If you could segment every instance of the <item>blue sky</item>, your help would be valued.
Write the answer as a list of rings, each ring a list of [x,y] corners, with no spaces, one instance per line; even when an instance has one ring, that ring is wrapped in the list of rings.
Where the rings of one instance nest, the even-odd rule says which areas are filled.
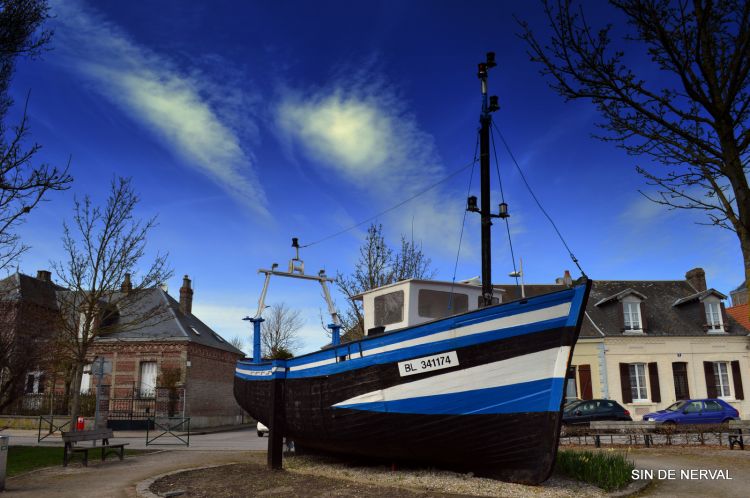
[[[32,249],[20,261],[20,270],[30,275],[61,258],[61,224],[71,215],[73,195],[103,199],[113,175],[130,176],[141,197],[140,216],[158,215],[159,223],[149,240],[150,251],[168,251],[175,276],[168,285],[175,296],[183,274],[189,274],[195,284],[194,313],[223,335],[249,337],[249,327],[241,318],[254,312],[262,282],[255,270],[291,258],[291,236],[307,244],[387,209],[472,161],[480,105],[476,65],[490,49],[496,51],[498,66],[490,74],[490,92],[499,96],[502,109],[493,116],[544,206],[549,210],[588,275],[595,279],[680,279],[696,265],[706,269],[708,284],[727,294],[742,281],[741,253],[734,233],[695,224],[697,214],[664,210],[637,193],[645,185],[634,166],[650,164],[591,138],[598,117],[590,102],[564,103],[528,59],[514,16],[528,20],[544,37],[545,28],[541,4],[534,2],[383,1],[379,2],[137,2],[52,0],[55,36],[42,60],[20,61],[11,90],[18,104],[32,91],[28,109],[33,139],[44,145],[38,159],[57,165],[71,159],[72,190],[51,195],[19,230]],[[451,280],[471,168],[378,220],[393,245],[403,233],[421,243],[441,279]],[[498,149],[516,256],[523,258],[527,282],[547,283],[574,265],[526,191],[506,152]],[[318,311],[324,309],[318,288],[303,283],[273,281],[267,300],[300,308],[307,322],[302,336],[306,351],[325,342]],[[351,271],[367,225],[302,251],[308,271]],[[463,279],[479,275],[479,219],[469,215],[456,277]],[[494,281],[503,283],[512,267],[503,226],[494,225]],[[588,5],[591,21],[619,22],[607,6],[592,2]],[[500,201],[493,173],[493,205]],[[634,52],[631,59],[640,65],[646,59]],[[478,196],[478,169],[471,192]]]

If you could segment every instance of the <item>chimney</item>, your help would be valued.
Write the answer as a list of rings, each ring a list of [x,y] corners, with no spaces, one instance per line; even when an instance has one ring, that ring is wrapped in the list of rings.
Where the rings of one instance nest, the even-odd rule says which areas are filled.
[[[131,292],[132,290],[131,275],[130,273],[126,273],[124,277],[124,279],[121,286],[121,291],[127,293]]]
[[[572,277],[571,276],[569,270],[565,270],[564,275],[562,279],[563,284],[567,287],[572,287],[573,283]]]
[[[51,283],[51,272],[46,270],[38,270],[36,279],[46,282]]]
[[[707,290],[707,286],[705,276],[705,271],[701,268],[694,268],[686,273],[685,277],[688,282],[697,292],[701,292]]]
[[[191,281],[188,277],[188,275],[185,275],[183,281],[182,287],[180,289],[180,310],[185,314],[190,316],[192,308],[192,303],[193,291],[191,287]]]

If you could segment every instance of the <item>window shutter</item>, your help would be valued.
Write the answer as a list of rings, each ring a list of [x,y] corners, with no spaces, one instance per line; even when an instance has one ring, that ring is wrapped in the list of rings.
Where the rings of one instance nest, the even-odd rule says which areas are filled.
[[[653,363],[648,363],[649,379],[650,388],[651,392],[651,400],[654,402],[661,402],[660,393],[660,389],[658,371],[658,367],[656,362],[651,362]]]
[[[589,400],[593,399],[591,376],[591,370],[590,365],[587,364],[578,366],[578,371],[581,388],[581,398],[584,400]]]
[[[704,367],[705,376],[707,391],[707,398],[716,398],[717,396],[715,375],[714,374],[714,367],[713,362],[703,361]]]
[[[622,399],[623,403],[632,403],[632,395],[630,383],[629,364],[625,363],[619,363],[620,373],[621,387],[622,395]]]
[[[735,393],[734,397],[738,400],[744,400],[744,395],[741,374],[740,365],[739,361],[736,360],[731,362],[732,373],[733,377],[733,381]]]
[[[620,302],[620,308],[621,326],[621,330],[623,333],[626,329],[625,318],[625,304],[624,302]]]
[[[639,305],[641,320],[641,327],[644,333],[646,332],[648,327],[645,312],[645,303],[640,301]]]

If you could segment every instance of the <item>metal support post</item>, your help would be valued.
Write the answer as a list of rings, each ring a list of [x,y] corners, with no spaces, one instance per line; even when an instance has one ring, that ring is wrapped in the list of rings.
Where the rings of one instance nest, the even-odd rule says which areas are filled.
[[[340,333],[341,325],[332,323],[327,326],[331,331],[332,333],[332,345],[337,347],[340,343]]]

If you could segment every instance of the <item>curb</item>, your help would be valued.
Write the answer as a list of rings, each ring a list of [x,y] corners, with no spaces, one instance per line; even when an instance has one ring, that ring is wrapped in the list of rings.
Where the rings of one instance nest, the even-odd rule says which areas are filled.
[[[183,468],[160,474],[141,481],[136,486],[136,496],[143,498],[162,498],[161,496],[151,492],[149,488],[156,480],[172,475],[194,470],[199,470],[237,464],[242,462],[228,462],[224,463],[202,466]]]
[[[616,498],[624,498],[636,495],[644,490],[653,483],[653,479],[639,479],[632,482],[622,490],[606,495],[609,497]]]

